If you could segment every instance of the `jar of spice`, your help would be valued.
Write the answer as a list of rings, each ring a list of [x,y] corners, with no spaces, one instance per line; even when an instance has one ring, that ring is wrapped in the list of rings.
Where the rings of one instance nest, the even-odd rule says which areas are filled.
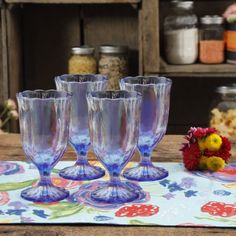
[[[108,84],[108,89],[119,89],[119,80],[124,77],[128,75],[128,47],[126,46],[105,45],[104,45],[100,46],[99,53],[100,53],[99,62],[99,73],[108,76],[109,79]]]
[[[198,55],[198,30],[197,25],[198,21],[196,16],[193,11],[193,1],[175,1],[177,0],[171,2],[171,9],[169,15],[166,16],[164,20],[164,28],[165,56],[168,63],[173,64],[190,64],[194,63],[197,59]]]
[[[225,36],[226,40],[226,51],[227,63],[229,63],[236,64],[236,23],[227,23],[226,28]]]
[[[71,56],[68,63],[68,67],[69,74],[96,74],[97,72],[97,63],[96,59],[94,55],[94,48],[86,46],[83,46],[79,47],[73,47],[71,50]]]
[[[212,106],[210,114],[210,127],[212,127],[216,128],[221,135],[232,139],[236,139],[236,84],[231,84],[233,85],[225,86],[221,86],[216,88],[216,95],[214,100]]]
[[[216,64],[223,63],[224,59],[224,44],[225,46],[224,37],[223,17],[217,16],[205,16],[200,19],[201,23],[200,32],[200,41],[199,56],[200,62],[207,64]]]

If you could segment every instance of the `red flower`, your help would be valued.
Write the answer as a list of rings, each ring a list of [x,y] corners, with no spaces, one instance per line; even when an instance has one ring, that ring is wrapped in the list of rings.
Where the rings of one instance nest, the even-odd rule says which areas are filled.
[[[185,168],[191,171],[192,170],[196,170],[198,169],[199,161],[201,154],[201,152],[197,143],[192,143],[194,144],[191,144],[187,147],[184,148],[182,152],[183,154],[183,160]]]
[[[126,206],[122,207],[117,211],[116,210],[115,216],[120,217],[132,217],[139,216],[144,217],[151,216],[158,213],[159,211],[159,207],[157,206],[141,204],[134,204],[130,206]]]
[[[204,155],[207,156],[216,156],[220,157],[227,162],[231,156],[230,152],[231,148],[231,144],[229,140],[227,139],[229,138],[223,137],[221,135],[222,143],[220,150],[216,151],[213,151],[205,150]]]
[[[201,211],[209,213],[211,215],[215,216],[228,217],[235,216],[236,214],[236,204],[227,204],[223,202],[219,202],[211,201],[201,207]]]
[[[196,138],[202,138],[210,134],[215,133],[218,131],[214,128],[203,128],[197,127],[199,128],[195,128],[195,130],[193,132],[193,136]]]

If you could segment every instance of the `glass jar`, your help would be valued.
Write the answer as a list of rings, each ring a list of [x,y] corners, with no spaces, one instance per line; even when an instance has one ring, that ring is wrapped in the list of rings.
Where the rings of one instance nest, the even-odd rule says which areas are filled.
[[[210,114],[210,127],[213,127],[217,129],[222,136],[225,136],[235,140],[236,136],[236,86],[234,83],[233,85],[217,87],[216,92],[215,101],[214,99]]]
[[[224,36],[223,17],[221,17],[216,15],[214,16],[205,16],[200,19],[201,24],[200,31],[200,39],[199,56],[200,62],[207,64],[216,64],[223,63],[224,59],[224,46],[225,48]]]
[[[225,36],[226,40],[226,51],[227,63],[236,64],[236,23],[227,23],[226,28]]]
[[[104,46],[100,46],[99,53],[100,51],[99,64],[99,73],[108,76],[109,79],[108,84],[108,89],[119,89],[119,80],[124,77],[128,75],[128,46],[102,45]]]
[[[68,66],[68,70],[69,74],[96,74],[97,72],[97,63],[96,59],[94,55],[94,48],[86,46],[82,46],[80,47],[73,47],[71,50],[71,56],[69,59]]]
[[[169,15],[165,17],[164,22],[164,28],[165,56],[168,63],[173,64],[192,64],[197,60],[198,56],[198,30],[197,25],[198,21],[196,16],[193,11],[193,1],[171,1],[171,9]]]

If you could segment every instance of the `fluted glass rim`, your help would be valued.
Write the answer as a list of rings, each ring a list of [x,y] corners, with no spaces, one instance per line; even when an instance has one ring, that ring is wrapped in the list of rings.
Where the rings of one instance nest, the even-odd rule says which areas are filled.
[[[142,97],[141,93],[134,91],[131,92],[126,90],[108,90],[104,91],[97,91],[87,92],[87,99],[91,99],[99,101],[114,101],[123,100],[127,101],[136,100],[142,99]],[[130,96],[128,97],[117,97],[113,98],[105,97],[98,97],[95,95],[102,94],[106,94],[111,93],[125,93]]]
[[[56,76],[55,77],[55,81],[59,81],[61,83],[79,84],[98,83],[96,84],[102,83],[106,81],[108,81],[108,77],[106,75],[98,74],[64,74]],[[94,81],[89,80],[87,81],[66,81],[65,79],[73,78],[73,76],[75,80],[76,78],[76,76],[87,77],[93,77],[94,79]]]
[[[171,79],[164,76],[157,76],[153,75],[147,76],[143,75],[145,76],[140,75],[142,76],[138,75],[140,76],[128,76],[121,79],[120,83],[129,84],[127,85],[134,86],[151,86],[166,85],[170,85],[172,84],[172,80]],[[145,84],[137,83],[131,83],[127,80],[131,80],[140,79],[138,78],[142,78],[158,80],[157,83],[149,83]],[[163,81],[159,81],[162,79],[163,79]]]
[[[34,90],[26,90],[16,93],[16,98],[19,99],[29,100],[32,101],[32,100],[37,101],[45,101],[54,100],[52,101],[66,100],[70,99],[72,96],[72,94],[68,92],[63,91],[59,91],[55,89],[44,90],[42,89],[38,89]],[[58,94],[58,97],[29,97],[25,95],[35,94],[36,95],[38,93],[50,94],[51,93]]]

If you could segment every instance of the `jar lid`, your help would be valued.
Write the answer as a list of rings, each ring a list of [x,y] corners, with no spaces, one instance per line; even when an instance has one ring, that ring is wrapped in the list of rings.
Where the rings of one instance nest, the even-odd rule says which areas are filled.
[[[194,1],[186,1],[172,0],[172,2],[171,3],[175,6],[186,9],[191,9],[193,7]]]
[[[222,94],[229,94],[236,93],[236,84],[231,84],[233,85],[225,86],[220,86],[216,88],[216,92]]]
[[[207,15],[205,16],[200,18],[201,25],[202,24],[222,24],[223,22],[223,17],[216,15]]]
[[[78,54],[82,55],[85,54],[83,55],[88,54],[93,54],[95,49],[92,47],[86,46],[88,45],[82,45],[84,46],[76,47],[72,47],[71,50],[72,54]]]
[[[99,52],[102,53],[126,53],[128,50],[128,46],[124,46],[112,45],[102,45],[101,47],[100,45]]]

